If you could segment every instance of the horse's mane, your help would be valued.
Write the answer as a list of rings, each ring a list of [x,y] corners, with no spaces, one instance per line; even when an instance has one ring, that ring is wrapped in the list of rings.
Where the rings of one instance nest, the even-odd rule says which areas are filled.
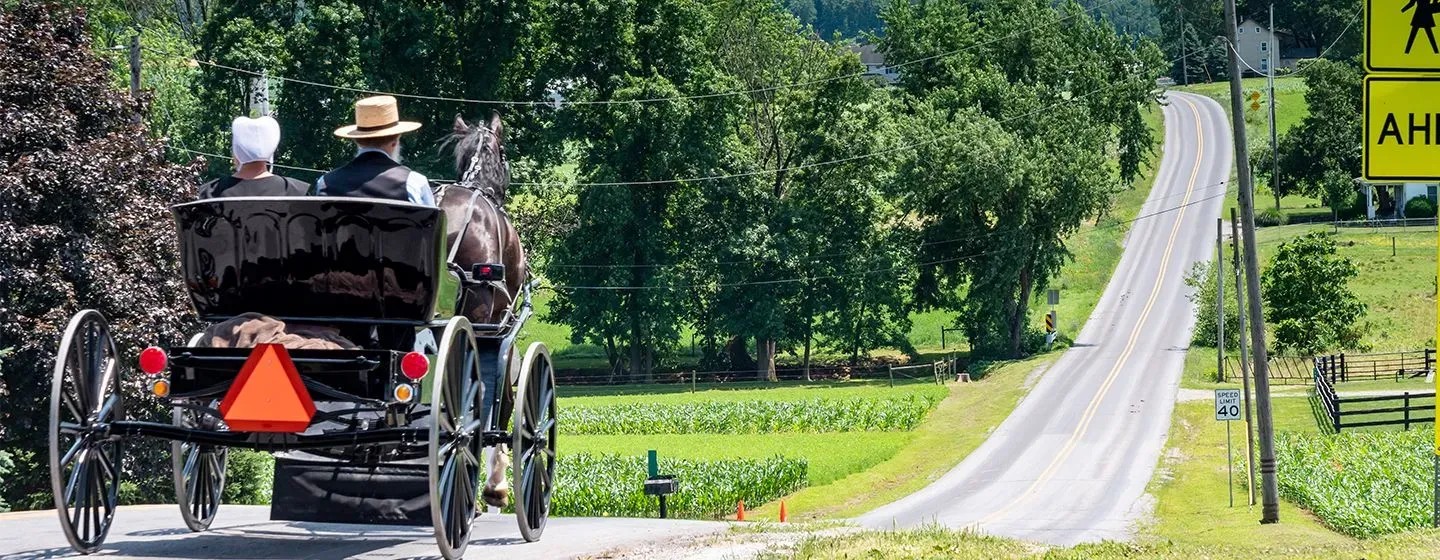
[[[457,114],[452,133],[445,136],[440,144],[440,149],[453,148],[456,170],[461,181],[467,177],[470,164],[479,150],[479,158],[475,161],[481,168],[475,172],[473,179],[474,186],[489,190],[502,204],[506,197],[509,180],[509,167],[505,157],[499,113],[492,115],[489,126],[478,123],[469,125]]]

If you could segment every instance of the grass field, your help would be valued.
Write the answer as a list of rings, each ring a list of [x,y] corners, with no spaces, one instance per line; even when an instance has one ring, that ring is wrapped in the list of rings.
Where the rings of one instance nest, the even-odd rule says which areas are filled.
[[[1434,327],[1436,323],[1435,278],[1437,252],[1436,233],[1432,228],[1379,228],[1375,229],[1339,229],[1337,253],[1352,260],[1360,272],[1349,284],[1361,301],[1367,305],[1365,342],[1372,352],[1411,351],[1434,346]],[[1334,230],[1321,225],[1292,225],[1258,230],[1257,241],[1263,271],[1282,243],[1312,231]],[[1192,348],[1187,357],[1183,387],[1208,388],[1214,386],[1215,356],[1212,348]],[[1233,288],[1227,291],[1227,297],[1233,297]]]
[[[1303,97],[1308,88],[1302,77],[1283,77],[1275,79],[1276,113],[1276,133],[1281,137],[1292,127],[1300,123],[1308,114],[1308,105]],[[1251,78],[1243,80],[1243,92],[1259,91],[1262,95],[1262,103],[1259,110],[1251,110],[1248,103],[1245,110],[1246,132],[1250,147],[1263,146],[1269,147],[1270,142],[1268,92],[1264,78]],[[1281,198],[1280,209],[1293,220],[1300,220],[1310,216],[1330,216],[1330,210],[1324,207],[1317,199],[1296,195]],[[1231,115],[1229,81],[1178,87],[1172,89],[1204,95],[1217,101],[1225,111],[1227,115]],[[1260,177],[1256,177],[1256,209],[1261,210],[1274,207],[1275,203],[1267,182]],[[1228,216],[1231,208],[1238,208],[1238,192],[1232,191],[1228,197],[1224,215]]]
[[[928,420],[908,435],[913,436],[888,459],[864,471],[858,471],[828,484],[816,484],[787,498],[789,516],[801,520],[854,516],[908,495],[939,478],[981,444],[996,427],[1007,417],[1027,391],[1025,379],[1047,365],[1044,357],[1038,357],[1009,363],[998,367],[978,382],[947,385],[951,395],[932,411]],[[753,514],[756,519],[775,519],[778,515],[778,507],[772,504],[759,509]]]

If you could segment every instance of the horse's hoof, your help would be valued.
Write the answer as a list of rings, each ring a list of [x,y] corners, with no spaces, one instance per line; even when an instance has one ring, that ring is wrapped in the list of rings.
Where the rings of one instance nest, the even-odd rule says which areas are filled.
[[[489,488],[482,489],[482,500],[488,505],[498,508],[504,508],[508,503],[509,491]]]

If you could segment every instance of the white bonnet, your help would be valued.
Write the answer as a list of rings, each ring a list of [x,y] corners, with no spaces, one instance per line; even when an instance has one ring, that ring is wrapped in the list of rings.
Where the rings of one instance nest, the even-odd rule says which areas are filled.
[[[280,129],[277,121],[271,117],[265,116],[254,119],[242,116],[234,119],[232,123],[232,151],[237,163],[242,164],[258,161],[273,162],[280,138]]]

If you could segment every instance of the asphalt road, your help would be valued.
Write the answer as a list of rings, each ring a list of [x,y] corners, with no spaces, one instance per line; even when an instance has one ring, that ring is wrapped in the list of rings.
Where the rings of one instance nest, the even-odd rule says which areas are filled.
[[[986,533],[1064,545],[1128,537],[1148,506],[1144,491],[1155,470],[1168,431],[1193,319],[1183,280],[1193,262],[1210,258],[1234,154],[1226,115],[1215,101],[1199,96],[1171,92],[1164,114],[1166,126],[1163,158],[1151,196],[1127,239],[1125,252],[1096,309],[1071,348],[1052,365],[1032,391],[986,442],[945,476],[915,494],[864,515],[859,522],[874,528],[909,527],[927,523],[974,528]]]
[[[254,559],[287,558],[425,559],[439,557],[430,527],[398,527],[269,521],[269,506],[223,506],[209,532],[193,533],[186,528],[175,505],[121,507],[100,556],[115,559]],[[465,557],[545,560],[601,555],[608,551],[625,549],[657,541],[673,540],[727,530],[727,522],[607,518],[552,518],[541,541],[526,544],[519,536],[513,515],[481,515]],[[0,560],[33,560],[76,556],[64,537],[54,510],[0,514]]]

